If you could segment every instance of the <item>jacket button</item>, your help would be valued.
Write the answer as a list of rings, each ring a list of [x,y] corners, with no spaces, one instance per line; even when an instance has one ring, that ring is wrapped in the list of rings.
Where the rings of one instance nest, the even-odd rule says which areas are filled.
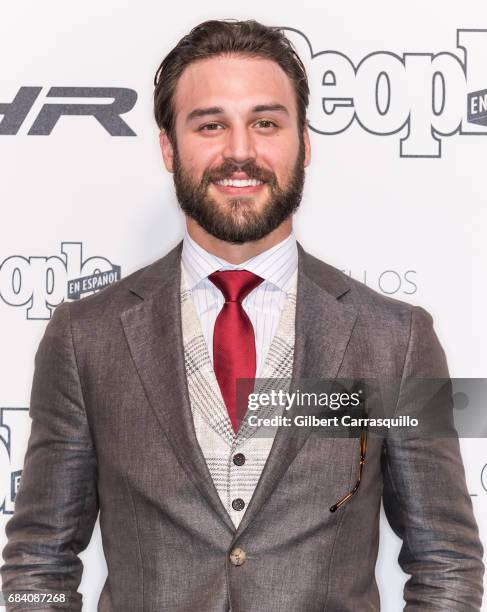
[[[234,566],[238,566],[243,565],[246,559],[246,555],[245,551],[240,548],[235,548],[230,552],[230,556],[229,557],[231,562]]]
[[[233,456],[233,463],[238,466],[242,466],[245,462],[246,460],[245,455],[241,453],[238,453]]]
[[[240,498],[237,498],[232,501],[232,508],[237,511],[238,511],[242,510],[245,506],[245,504],[244,500]]]

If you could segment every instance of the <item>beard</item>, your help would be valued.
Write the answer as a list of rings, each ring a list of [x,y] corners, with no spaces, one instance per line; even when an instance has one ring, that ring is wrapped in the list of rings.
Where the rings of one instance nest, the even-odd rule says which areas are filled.
[[[285,220],[297,210],[301,201],[305,174],[303,162],[305,154],[303,139],[301,137],[297,160],[285,188],[279,187],[275,174],[269,170],[255,165],[253,160],[241,165],[227,159],[220,167],[210,170],[205,170],[200,181],[196,183],[182,168],[176,144],[174,148],[174,172],[173,177],[177,198],[182,211],[196,222],[207,232],[216,238],[230,243],[239,244],[259,240],[274,230]],[[248,178],[264,181],[265,185],[260,189],[268,189],[270,193],[261,211],[257,211],[253,196],[223,196],[226,202],[219,202],[208,195],[208,188],[212,182],[231,177],[233,173],[240,171],[245,172]]]

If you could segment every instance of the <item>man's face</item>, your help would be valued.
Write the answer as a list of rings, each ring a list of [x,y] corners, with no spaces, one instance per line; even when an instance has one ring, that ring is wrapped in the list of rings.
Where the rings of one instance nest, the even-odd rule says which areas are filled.
[[[303,134],[299,132],[295,95],[292,82],[277,63],[270,60],[232,55],[200,60],[189,65],[179,78],[174,97],[175,121],[175,142],[171,143],[166,134],[161,132],[161,146],[167,170],[173,172],[177,198],[183,211],[214,237],[228,242],[241,243],[260,239],[280,225],[300,204],[304,180],[304,168],[309,162],[309,139],[307,128]]]

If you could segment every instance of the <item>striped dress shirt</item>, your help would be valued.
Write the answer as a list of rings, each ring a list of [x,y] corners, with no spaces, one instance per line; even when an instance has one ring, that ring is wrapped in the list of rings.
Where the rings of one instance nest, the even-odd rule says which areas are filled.
[[[191,238],[186,229],[183,242],[181,265],[186,287],[190,290],[197,315],[200,321],[210,357],[213,364],[213,333],[216,318],[224,303],[223,294],[207,277],[216,270],[244,269],[261,277],[265,280],[242,301],[242,305],[253,326],[256,346],[256,377],[259,377],[266,356],[277,328],[280,316],[289,291],[296,289],[297,277],[298,254],[295,236],[293,232],[284,240],[263,252],[238,265],[232,264],[210,253],[204,249]]]

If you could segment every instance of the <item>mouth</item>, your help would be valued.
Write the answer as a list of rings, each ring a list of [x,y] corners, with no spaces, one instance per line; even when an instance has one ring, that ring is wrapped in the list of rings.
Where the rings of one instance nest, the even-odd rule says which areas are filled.
[[[256,179],[219,179],[221,180],[211,181],[211,184],[215,186],[217,190],[227,195],[239,195],[257,193],[262,190],[266,183],[263,181]]]

